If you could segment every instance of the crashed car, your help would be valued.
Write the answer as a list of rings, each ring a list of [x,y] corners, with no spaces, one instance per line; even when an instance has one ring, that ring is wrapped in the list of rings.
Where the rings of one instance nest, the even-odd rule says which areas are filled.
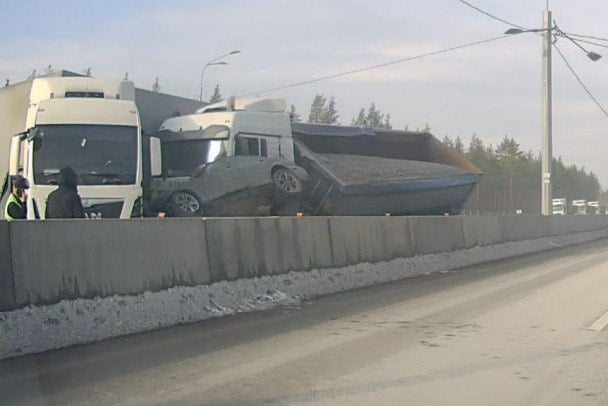
[[[173,217],[216,216],[256,216],[274,214],[289,214],[296,211],[301,204],[305,188],[309,178],[307,172],[291,161],[279,158],[267,158],[252,156],[223,157],[201,165],[188,177],[168,177],[153,180],[151,202],[153,209],[159,212],[164,212]]]

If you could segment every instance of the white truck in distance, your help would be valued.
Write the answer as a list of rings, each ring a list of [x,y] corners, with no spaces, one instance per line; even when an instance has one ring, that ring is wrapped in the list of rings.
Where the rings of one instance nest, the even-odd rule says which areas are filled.
[[[601,206],[599,201],[589,201],[588,204],[588,210],[589,214],[594,214],[596,215],[603,214],[603,207]]]
[[[572,201],[572,205],[575,211],[574,214],[577,215],[584,215],[588,214],[587,200],[583,199],[578,199],[580,200],[574,200]]]
[[[156,131],[163,120],[175,114],[194,112],[192,100],[136,89],[131,81],[97,79],[61,71],[59,75],[29,80],[0,89],[0,195],[0,202],[4,202],[10,190],[9,177],[18,174],[28,179],[30,186],[27,208],[29,219],[44,218],[47,196],[56,187],[59,170],[62,166],[71,166],[78,174],[78,189],[88,218],[121,218],[140,217],[142,213],[143,186],[152,169],[147,156],[161,149],[157,139],[141,138],[146,123]],[[202,103],[195,102],[197,109]]]
[[[564,215],[568,214],[567,209],[567,199],[563,198],[557,198],[552,200],[552,214],[555,215]]]

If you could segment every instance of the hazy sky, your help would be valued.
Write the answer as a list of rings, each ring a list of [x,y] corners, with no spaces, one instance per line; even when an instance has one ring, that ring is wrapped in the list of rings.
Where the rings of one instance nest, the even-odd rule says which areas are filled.
[[[81,71],[91,65],[94,76],[122,78],[127,71],[138,87],[150,88],[158,75],[163,92],[197,98],[202,67],[210,60],[234,49],[242,53],[226,58],[227,66],[211,66],[205,73],[204,93],[207,99],[218,82],[224,96],[240,95],[404,58],[502,35],[509,26],[478,13],[457,0],[287,1],[276,0],[170,1],[78,0],[30,1],[0,0],[0,51],[0,79],[22,80],[34,69],[42,70],[50,63],[54,68]],[[475,132],[487,143],[495,144],[505,135],[513,136],[525,149],[540,150],[541,38],[534,34],[522,34],[482,45],[334,79],[260,95],[286,98],[306,118],[315,93],[335,97],[341,122],[347,125],[360,109],[374,102],[382,112],[390,113],[395,128],[429,126],[437,137],[461,135],[466,143]],[[608,188],[608,118],[596,107],[554,51],[554,155],[595,172]],[[559,27],[567,32],[606,38],[607,0],[551,0],[550,8]],[[561,37],[557,44],[602,106],[608,107],[608,48],[582,44],[606,57],[592,63],[582,51]],[[473,4],[515,24],[533,28],[541,27],[546,0],[469,0]]]

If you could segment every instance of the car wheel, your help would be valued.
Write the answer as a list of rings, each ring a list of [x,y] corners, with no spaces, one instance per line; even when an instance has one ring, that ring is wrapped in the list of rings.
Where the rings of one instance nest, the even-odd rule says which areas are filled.
[[[273,173],[272,178],[274,184],[277,189],[281,192],[287,195],[293,195],[298,194],[302,192],[303,188],[302,182],[293,171],[285,168],[279,168]]]
[[[180,191],[173,194],[170,199],[170,213],[172,217],[187,217],[200,216],[202,213],[200,200],[192,193],[187,191]]]

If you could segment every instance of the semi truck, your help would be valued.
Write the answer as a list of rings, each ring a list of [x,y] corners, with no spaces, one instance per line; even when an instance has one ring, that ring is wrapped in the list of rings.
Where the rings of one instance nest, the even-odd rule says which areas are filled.
[[[287,203],[285,212],[297,210],[298,198],[301,211],[320,215],[457,214],[481,176],[480,171],[460,155],[445,146],[429,133],[402,131],[384,131],[365,128],[291,123],[284,99],[231,99],[199,109],[196,113],[167,119],[160,128],[162,164],[153,164],[162,167],[162,176],[153,178],[151,186],[152,206],[156,211],[167,211],[171,215],[249,215],[266,211],[280,213],[283,207],[276,207],[276,203]]]
[[[554,198],[556,199],[552,199],[552,214],[555,215],[567,215],[568,213],[567,199],[563,198]]]
[[[110,80],[81,76],[64,70],[53,75],[29,80],[0,89],[0,200],[3,204],[10,192],[10,176],[21,175],[29,181],[30,187],[27,205],[29,219],[44,218],[47,196],[57,185],[59,168],[70,165],[78,175],[79,183],[78,190],[83,202],[86,216],[90,218],[120,218],[139,217],[143,214],[144,189],[150,177],[157,174],[152,164],[154,154],[160,149],[160,142],[146,134],[154,133],[165,119],[174,115],[191,113],[202,106],[201,102],[135,88],[132,81]]]
[[[599,201],[589,201],[588,204],[588,210],[589,214],[591,214],[598,215],[603,214],[604,210]]]
[[[572,201],[572,205],[574,212],[575,215],[584,215],[588,214],[588,209],[587,200],[585,199],[578,199]]]

